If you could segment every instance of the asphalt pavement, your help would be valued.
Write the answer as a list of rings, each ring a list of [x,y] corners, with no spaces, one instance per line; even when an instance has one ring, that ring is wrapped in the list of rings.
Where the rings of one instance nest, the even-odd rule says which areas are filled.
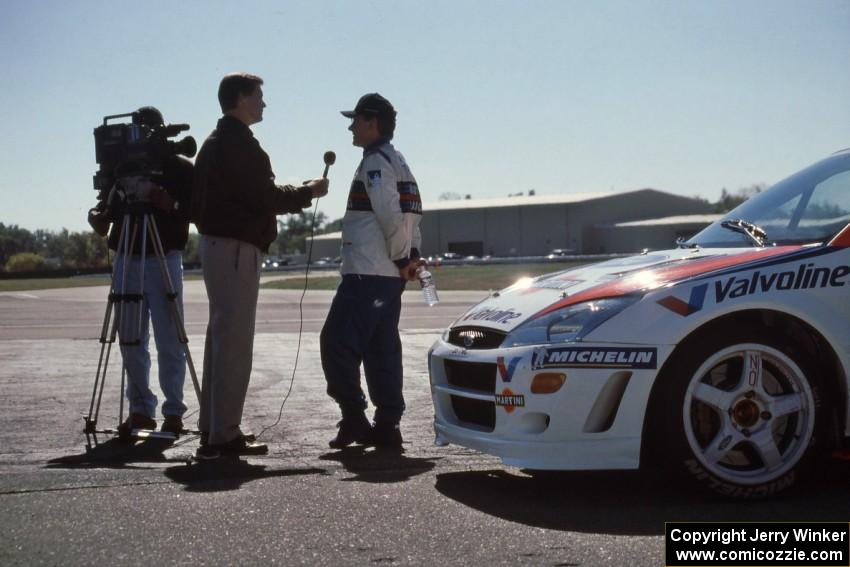
[[[100,351],[99,337],[107,295],[105,286],[0,294],[0,564],[5,565],[562,565],[662,565],[664,521],[847,520],[850,500],[849,468],[842,462],[823,472],[819,483],[769,501],[743,504],[694,495],[640,472],[592,472],[537,475],[502,465],[498,459],[459,447],[434,447],[426,352],[444,327],[485,292],[441,292],[441,305],[427,309],[417,292],[406,292],[402,319],[407,410],[402,425],[405,452],[397,454],[354,448],[342,451],[327,449],[339,414],[326,393],[318,352],[318,334],[333,293],[309,292],[262,290],[260,297],[252,379],[244,412],[245,424],[271,446],[269,456],[208,463],[189,462],[199,440],[190,434],[169,447],[153,440],[130,447],[105,436],[87,452],[82,416],[88,413]],[[201,282],[186,282],[186,323],[195,367],[202,366],[207,303]],[[116,426],[119,412],[119,362],[113,352],[99,416],[99,426]],[[188,424],[197,417],[197,401],[187,379]]]

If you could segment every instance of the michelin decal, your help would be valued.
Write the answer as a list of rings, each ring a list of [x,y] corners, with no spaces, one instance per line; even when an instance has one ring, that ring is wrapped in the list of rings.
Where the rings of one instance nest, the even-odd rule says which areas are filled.
[[[574,347],[552,348],[542,347],[535,349],[532,358],[532,370],[556,367],[576,367],[653,369],[657,368],[657,348],[624,348],[602,347]]]

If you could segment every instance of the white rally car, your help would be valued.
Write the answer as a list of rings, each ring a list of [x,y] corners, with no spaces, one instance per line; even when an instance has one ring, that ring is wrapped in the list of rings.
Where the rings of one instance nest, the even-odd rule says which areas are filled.
[[[850,384],[850,149],[830,156],[758,194],[674,250],[653,252],[528,279],[484,299],[456,320],[430,350],[429,365],[437,444],[455,443],[500,457],[506,464],[531,469],[634,469],[643,464],[661,464],[715,491],[740,497],[757,497],[781,491],[795,483],[803,465],[849,438],[848,391]]]

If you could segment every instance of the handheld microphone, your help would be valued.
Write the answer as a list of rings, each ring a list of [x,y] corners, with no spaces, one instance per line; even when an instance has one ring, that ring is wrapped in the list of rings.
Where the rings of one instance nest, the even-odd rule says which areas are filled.
[[[329,172],[329,167],[335,163],[336,157],[335,153],[332,151],[326,151],[323,157],[325,166],[322,178],[327,178],[328,170]]]

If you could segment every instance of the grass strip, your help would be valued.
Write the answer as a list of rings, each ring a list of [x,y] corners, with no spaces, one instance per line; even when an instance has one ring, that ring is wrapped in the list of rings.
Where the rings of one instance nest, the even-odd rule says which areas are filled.
[[[13,279],[0,279],[0,292],[12,292],[29,291],[64,288],[71,288],[97,286],[110,286],[110,279],[108,274],[94,276],[85,276],[54,278],[47,277],[43,278]],[[195,274],[184,276],[184,280],[194,280],[201,279],[202,276]]]
[[[565,270],[582,264],[582,262],[565,262],[559,263],[505,264],[452,265],[429,268],[432,273],[438,290],[497,290],[507,287],[523,277],[534,277],[542,274]],[[308,283],[308,290],[336,290],[340,277],[337,272],[311,272]],[[272,280],[261,284],[261,288],[270,289],[303,289],[304,285],[303,273],[298,277]]]
[[[430,268],[439,290],[496,290],[505,288],[523,277],[533,277],[543,274],[564,270],[584,264],[584,262],[553,262],[551,263],[507,264],[447,265]],[[56,278],[10,279],[0,280],[0,292],[11,292],[110,285],[108,275]],[[273,274],[263,273],[261,288],[270,289],[303,289],[304,285],[303,273],[289,271]],[[335,290],[339,281],[339,275],[335,270],[310,271],[308,290]],[[203,276],[196,274],[189,274],[184,276],[185,281],[199,280]],[[279,274],[287,274],[283,279],[279,279]]]

